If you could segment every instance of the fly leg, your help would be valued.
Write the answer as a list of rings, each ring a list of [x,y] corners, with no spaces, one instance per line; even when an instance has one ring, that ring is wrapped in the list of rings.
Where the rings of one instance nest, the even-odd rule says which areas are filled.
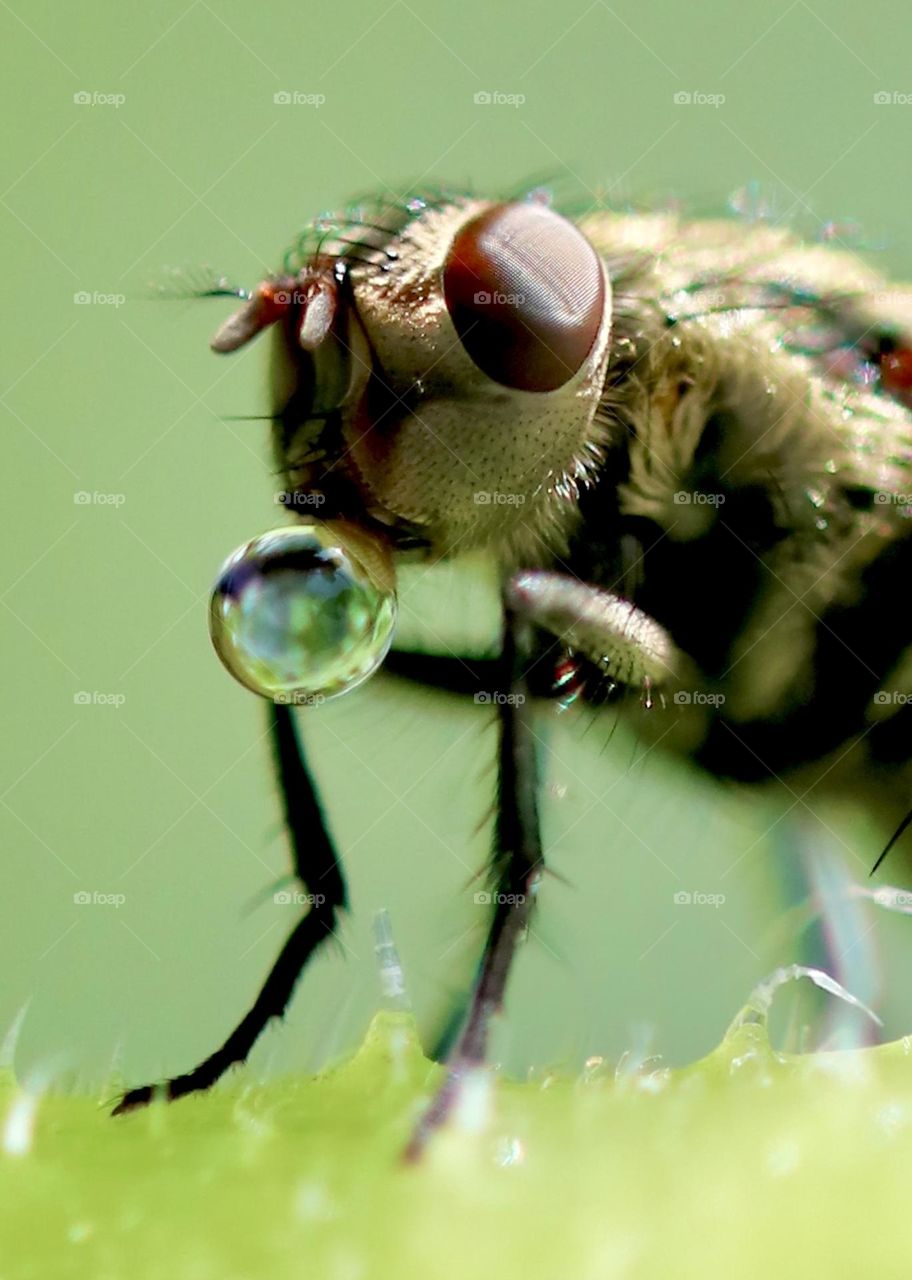
[[[499,728],[497,810],[491,867],[494,907],[485,948],[464,1026],[449,1061],[446,1079],[418,1124],[404,1155],[409,1162],[418,1159],[432,1134],[446,1122],[462,1093],[466,1074],[485,1063],[491,1018],[501,1010],[510,967],[528,923],[543,867],[537,800],[537,774],[531,704],[528,698],[525,672],[531,627],[508,606],[505,613],[505,636],[501,662],[502,684],[496,699]]]
[[[538,886],[544,867],[537,801],[538,781],[528,668],[534,627],[545,629],[601,667],[616,682],[647,688],[677,684],[686,662],[664,629],[629,602],[568,576],[538,571],[514,575],[505,591],[505,638],[501,664],[501,684],[496,699],[499,729],[497,812],[491,868],[495,905],[479,972],[462,1031],[447,1064],[447,1076],[418,1124],[405,1152],[406,1161],[417,1161],[434,1131],[445,1124],[464,1092],[466,1076],[485,1063],[490,1022],[502,1008],[511,962],[529,923]]]
[[[507,591],[508,602],[518,615],[555,636],[598,667],[608,679],[619,685],[646,690],[679,687],[684,676],[693,676],[692,668],[664,628],[631,602],[605,589],[586,584],[569,575],[537,570],[516,574],[510,581]]]
[[[564,648],[554,652],[573,651],[588,660],[610,683],[643,691],[659,689],[669,692],[696,678],[694,667],[662,627],[631,602],[606,589],[589,585],[569,575],[536,570],[516,574],[507,584],[507,604],[517,616],[558,640]],[[383,663],[387,673],[438,689],[475,697],[494,687],[500,668],[498,659],[438,655],[392,649]],[[551,666],[534,660],[524,676],[531,696],[555,696]]]
[[[191,1071],[155,1085],[137,1087],[126,1092],[112,1112],[115,1116],[145,1105],[157,1097],[173,1100],[210,1087],[233,1065],[244,1061],[269,1020],[283,1015],[302,970],[313,953],[333,934],[340,912],[347,907],[346,884],[297,733],[293,712],[289,706],[274,704],[268,710],[274,759],[296,878],[314,899],[307,915],[293,929],[267,977],[253,1005],[223,1045]]]

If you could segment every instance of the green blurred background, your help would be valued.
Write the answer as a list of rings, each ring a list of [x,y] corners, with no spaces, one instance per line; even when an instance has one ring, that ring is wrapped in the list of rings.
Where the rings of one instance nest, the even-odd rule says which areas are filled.
[[[251,1001],[295,915],[271,897],[286,865],[263,737],[262,707],[220,669],[206,638],[206,599],[217,565],[239,543],[277,522],[263,424],[224,420],[265,410],[265,344],[220,361],[206,347],[230,303],[149,301],[148,286],[168,268],[208,265],[246,284],[262,278],[305,220],[361,191],[434,178],[497,191],[549,171],[584,198],[682,200],[704,210],[753,181],[763,185],[776,212],[814,231],[830,219],[856,219],[888,270],[912,275],[908,20],[892,5],[886,21],[848,0],[756,6],[607,3],[265,3],[54,4],[16,0],[0,9],[5,105],[2,218],[3,638],[1,1029],[29,1002],[15,1057],[20,1070],[102,1085],[115,1061],[131,1081],[187,1068],[219,1043]],[[782,929],[784,906],[804,893],[790,801],[750,802],[637,745],[609,719],[542,716],[551,746],[543,820],[554,870],[511,987],[497,1054],[513,1070],[649,1045],[678,1063],[710,1049],[749,990],[775,963],[801,956],[799,939]],[[301,985],[285,1027],[266,1036],[252,1059],[257,1071],[312,1068],[357,1040],[379,1000],[370,933],[374,911],[388,907],[417,1013],[428,1031],[470,972],[484,921],[470,881],[486,852],[494,730],[484,709],[381,680],[306,717],[305,730],[351,882],[353,915]],[[860,912],[847,921],[846,971],[885,1014],[889,1035],[912,1029],[909,924]],[[453,644],[492,625],[486,590],[441,574],[404,593],[404,627]],[[860,878],[878,851],[878,834],[860,815],[834,813],[829,852]],[[721,907],[674,904],[677,891],[726,895]],[[476,93],[521,95],[520,105],[477,104]],[[275,102],[281,93],[324,99],[321,105]],[[77,894],[117,895],[123,902],[77,902]]]

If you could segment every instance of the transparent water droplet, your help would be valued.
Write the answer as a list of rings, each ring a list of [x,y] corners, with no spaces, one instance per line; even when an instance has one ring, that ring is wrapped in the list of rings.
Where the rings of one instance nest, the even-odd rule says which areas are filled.
[[[22,1091],[15,1096],[7,1111],[3,1124],[0,1145],[7,1156],[25,1156],[32,1150],[35,1123],[40,1096],[35,1093]]]
[[[746,1066],[756,1066],[760,1056],[755,1049],[750,1049],[746,1053],[732,1058],[729,1063],[729,1070],[731,1074],[735,1074]]]
[[[392,564],[387,548],[379,539],[341,521],[274,529],[255,538],[234,551],[219,571],[210,602],[210,632],[215,650],[228,671],[245,687],[279,703],[314,704],[349,691],[371,676],[386,656],[391,642],[397,610]]]
[[[646,1075],[635,1079],[636,1086],[639,1091],[650,1093],[659,1093],[671,1082],[671,1072],[670,1068],[665,1067],[653,1071]]]
[[[876,1119],[881,1130],[889,1138],[895,1138],[902,1129],[906,1128],[908,1124],[908,1109],[902,1102],[894,1101],[885,1104],[878,1110]]]
[[[591,1056],[584,1063],[581,1080],[584,1085],[615,1077],[614,1072],[602,1056]]]
[[[513,1166],[523,1163],[525,1159],[525,1147],[518,1137],[504,1137],[498,1142],[495,1158],[497,1163],[502,1166]]]
[[[408,1010],[410,1006],[404,975],[398,951],[394,941],[391,922],[387,908],[382,908],[375,913],[373,925],[374,931],[374,952],[379,975],[381,991],[385,1005],[392,1009],[401,1010]]]

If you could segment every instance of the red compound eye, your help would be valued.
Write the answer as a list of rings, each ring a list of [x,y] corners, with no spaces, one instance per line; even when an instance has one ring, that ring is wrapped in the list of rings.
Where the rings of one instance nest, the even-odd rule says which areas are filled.
[[[516,389],[539,392],[555,390],[575,375],[586,361],[600,328],[605,304],[605,282],[602,264],[591,245],[575,226],[542,204],[507,204],[493,207],[468,222],[454,238],[443,272],[444,295],[451,319],[470,358],[494,381]]]

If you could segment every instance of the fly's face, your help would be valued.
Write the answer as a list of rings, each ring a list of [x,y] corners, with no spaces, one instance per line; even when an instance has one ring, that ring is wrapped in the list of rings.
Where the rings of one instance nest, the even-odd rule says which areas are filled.
[[[456,200],[434,204],[414,200],[407,210],[382,207],[325,237],[315,253],[305,235],[303,251],[290,256],[294,273],[280,283],[287,303],[278,329],[273,368],[277,453],[295,506],[319,517],[342,516],[366,527],[383,526],[394,545],[421,544],[435,557],[480,546],[525,547],[572,522],[579,485],[598,467],[601,440],[595,418],[608,364],[612,294],[603,262],[578,228],[542,204]]]
[[[578,228],[542,204],[415,198],[401,206],[377,202],[334,223],[313,223],[286,258],[286,274],[263,283],[212,339],[216,351],[234,351],[269,326],[273,328],[274,445],[290,506],[306,516],[307,526],[272,531],[238,549],[223,566],[213,593],[210,616],[213,641],[227,669],[247,687],[274,700],[321,700],[349,690],[373,673],[388,650],[396,608],[390,551],[412,547],[433,558],[486,545],[506,559],[567,534],[577,514],[578,486],[597,470],[601,455],[595,416],[605,382],[611,326],[611,290],[604,264]]]

